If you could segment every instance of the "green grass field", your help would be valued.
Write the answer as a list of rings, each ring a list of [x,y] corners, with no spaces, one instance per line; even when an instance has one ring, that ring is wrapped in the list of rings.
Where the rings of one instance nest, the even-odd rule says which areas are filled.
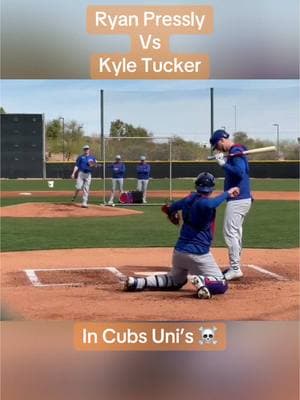
[[[252,179],[252,189],[256,191],[298,191],[299,187],[297,179]],[[1,191],[45,191],[49,190],[47,180],[22,180],[24,179],[16,180],[1,180]],[[193,190],[193,179],[174,179],[172,182],[173,190]],[[169,190],[169,179],[156,179],[150,181],[149,190]],[[53,190],[73,190],[74,188],[75,181],[68,179],[55,180],[55,185]],[[98,178],[94,178],[92,183],[91,190],[103,190],[103,180]],[[127,179],[125,182],[125,190],[133,190],[136,186],[136,179]],[[221,190],[223,186],[223,179],[217,179],[217,189]],[[106,182],[107,189],[109,189],[111,185],[109,178]]]
[[[104,218],[67,218],[63,219],[23,218],[3,218],[1,226],[2,242],[2,251],[11,251],[39,249],[109,247],[135,247],[174,246],[178,235],[178,229],[169,223],[161,212],[159,206],[139,206],[137,210],[142,210],[145,214],[124,217]],[[288,248],[299,247],[299,235],[298,226],[299,214],[298,201],[255,201],[245,224],[244,235],[244,247],[269,248]],[[298,181],[291,179],[252,179],[252,190],[277,191],[298,191]],[[48,191],[47,181],[39,180],[1,180],[2,191]],[[69,199],[61,197],[20,197],[1,200],[2,206],[28,202],[63,202]],[[214,246],[225,246],[222,236],[222,225],[224,209],[224,205],[219,208],[217,216],[217,232]],[[190,191],[193,187],[193,179],[175,179],[173,183],[173,189]],[[74,181],[69,180],[55,180],[55,190],[74,190]],[[168,190],[169,180],[164,180],[154,180],[150,182],[150,190]],[[94,178],[92,190],[102,189],[103,182]],[[131,190],[135,188],[136,180],[126,180],[126,189]],[[91,203],[98,204],[101,197],[91,197]],[[217,183],[217,189],[222,189],[223,180],[219,179]],[[156,202],[165,201],[165,199],[151,199]],[[110,186],[109,180],[106,186]]]
[[[2,242],[2,251],[15,251],[41,249],[81,248],[104,247],[154,247],[174,246],[178,235],[178,228],[170,224],[157,206],[140,206],[137,210],[142,210],[144,214],[124,217],[102,218],[56,218],[51,219],[35,218],[3,218],[1,226]],[[299,242],[298,225],[299,212],[297,201],[255,201],[245,224],[244,235],[244,247],[263,248],[289,248],[298,247]],[[217,233],[214,246],[225,246],[222,236],[222,225],[224,209],[224,205],[219,208],[217,216]],[[28,202],[28,199],[5,199],[2,205]],[[30,201],[43,201],[60,202],[62,198],[30,198]]]

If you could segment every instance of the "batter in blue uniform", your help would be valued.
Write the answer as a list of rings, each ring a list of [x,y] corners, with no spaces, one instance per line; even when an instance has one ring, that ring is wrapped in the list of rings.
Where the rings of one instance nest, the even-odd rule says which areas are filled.
[[[250,184],[250,171],[247,156],[242,154],[243,151],[247,150],[245,146],[235,143],[229,139],[229,134],[223,130],[216,130],[210,140],[213,149],[219,150],[215,157],[217,162],[223,169],[225,174],[224,187],[224,191],[233,186],[238,186],[240,194],[237,197],[228,199],[225,213],[223,229],[224,239],[228,247],[230,267],[224,275],[227,280],[232,280],[241,278],[243,274],[241,267],[242,237],[244,220],[251,207],[252,200]]]
[[[125,284],[124,290],[129,291],[134,291],[147,289],[158,290],[177,290],[186,284],[188,275],[192,275],[191,281],[196,287],[198,297],[206,299],[215,294],[223,294],[227,289],[227,284],[221,271],[210,251],[214,232],[214,225],[216,213],[216,208],[225,201],[238,195],[239,191],[237,187],[230,188],[220,195],[214,198],[210,197],[215,187],[215,177],[209,173],[205,172],[199,175],[195,182],[196,191],[169,206],[165,206],[163,210],[174,224],[179,223],[178,212],[182,214],[183,224],[173,254],[172,267],[170,272],[165,275],[155,275],[144,278],[128,277]]]
[[[115,158],[115,162],[110,166],[112,175],[112,189],[110,199],[108,203],[108,204],[112,205],[114,202],[115,193],[116,193],[118,187],[119,193],[120,195],[124,190],[124,184],[125,170],[126,172],[125,164],[121,161],[121,157],[122,156],[118,155]]]
[[[146,157],[141,155],[139,164],[138,164],[136,169],[137,173],[137,190],[143,192],[143,203],[147,203],[147,198],[146,200],[147,194],[147,190],[149,182],[151,168],[149,164],[147,163],[146,162]]]

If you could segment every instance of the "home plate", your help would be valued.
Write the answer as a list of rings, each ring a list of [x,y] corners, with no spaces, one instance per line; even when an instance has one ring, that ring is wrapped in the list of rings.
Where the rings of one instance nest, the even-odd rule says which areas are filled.
[[[135,275],[147,276],[152,275],[164,275],[168,273],[168,271],[143,271],[139,272],[134,272]]]

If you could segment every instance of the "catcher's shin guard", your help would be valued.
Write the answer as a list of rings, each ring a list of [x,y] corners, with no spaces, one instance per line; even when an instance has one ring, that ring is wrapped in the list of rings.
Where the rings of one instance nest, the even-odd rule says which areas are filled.
[[[142,291],[145,287],[145,278],[127,277],[127,278],[124,283],[123,290],[126,291],[130,292],[137,291]]]
[[[223,294],[227,291],[228,287],[227,281],[224,279],[219,279],[212,276],[204,276],[196,275],[191,278],[191,283],[195,286],[197,290],[197,294],[199,298],[204,298],[206,299],[211,298],[212,295]]]
[[[179,290],[187,281],[185,280],[184,282],[180,283],[175,282],[172,276],[170,276],[167,274],[163,275],[155,275],[146,277],[146,288],[150,290],[167,290],[172,291]]]
[[[166,274],[164,275],[154,275],[143,278],[132,277],[128,277],[125,283],[124,288],[125,291],[139,291],[147,289],[150,290],[179,290],[186,282],[186,281],[181,284],[175,283],[173,277]]]

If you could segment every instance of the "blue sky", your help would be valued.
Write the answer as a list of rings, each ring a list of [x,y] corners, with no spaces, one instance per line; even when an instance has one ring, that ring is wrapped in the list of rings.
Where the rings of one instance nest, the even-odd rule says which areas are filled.
[[[221,80],[199,81],[105,81],[83,80],[3,80],[1,104],[8,113],[44,113],[47,120],[61,116],[68,120],[75,119],[82,124],[87,134],[99,134],[99,89],[105,89],[105,132],[109,132],[109,125],[112,120],[119,118],[126,122],[145,127],[156,135],[168,136],[174,134],[201,142],[206,142],[210,131],[210,114],[209,87],[215,87],[215,128],[225,127],[230,133],[235,129],[235,104],[237,111],[237,129],[245,131],[251,136],[274,139],[276,130],[271,124],[279,122],[282,139],[296,140],[299,135],[299,92],[298,81],[292,80]]]

